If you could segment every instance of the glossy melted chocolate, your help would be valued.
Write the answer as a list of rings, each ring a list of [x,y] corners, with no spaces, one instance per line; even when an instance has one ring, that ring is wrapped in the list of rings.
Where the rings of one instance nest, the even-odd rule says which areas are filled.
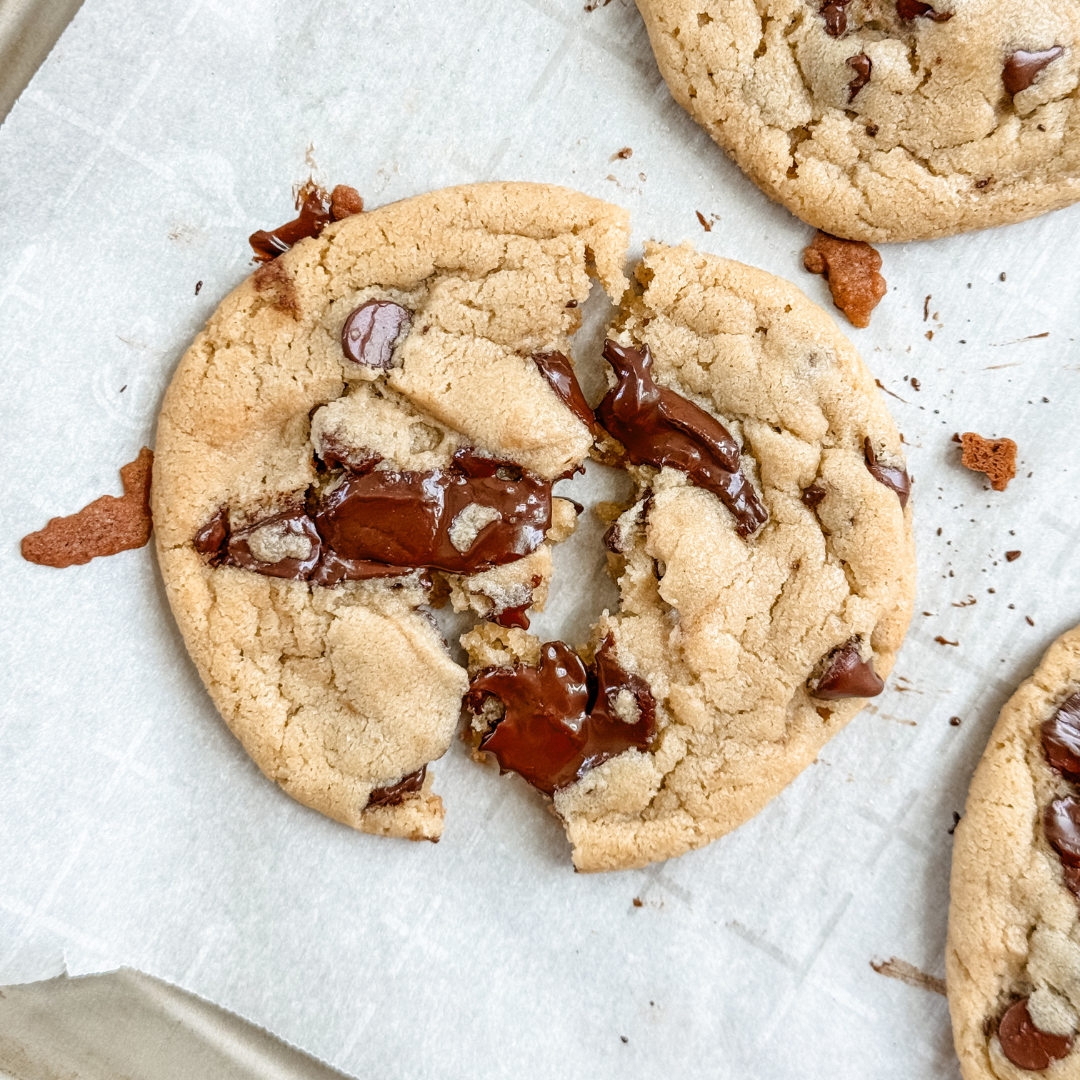
[[[406,308],[391,301],[371,300],[355,308],[345,320],[342,332],[342,348],[347,359],[358,365],[384,370],[391,368],[393,347],[397,339],[411,327],[412,315]]]
[[[827,669],[811,692],[813,697],[825,700],[835,700],[857,697],[866,698],[879,695],[884,690],[884,682],[873,669],[873,661],[863,661],[859,653],[857,640],[851,639],[836,652]]]
[[[1001,1018],[998,1028],[998,1038],[1003,1054],[1018,1068],[1031,1071],[1041,1071],[1047,1069],[1053,1062],[1069,1055],[1073,1045],[1073,1038],[1044,1032],[1037,1028],[1031,1018],[1027,1007],[1028,999],[1024,998],[1013,1003]]]
[[[1002,74],[1003,85],[1010,95],[1014,95],[1032,86],[1042,70],[1064,53],[1063,47],[1056,45],[1047,50],[1030,52],[1022,50],[1015,51],[1005,63]]]
[[[300,212],[297,218],[273,230],[258,230],[249,237],[249,242],[255,253],[255,261],[267,263],[289,249],[302,239],[318,236],[332,220],[331,196],[321,187],[309,180],[298,192],[295,205]]]
[[[1041,724],[1041,739],[1050,766],[1074,783],[1080,783],[1080,692],[1076,692],[1064,701],[1053,717]]]
[[[872,71],[872,60],[865,52],[847,58],[847,65],[852,68],[855,74],[848,85],[849,89],[848,102],[852,102],[860,91],[869,83]]]
[[[910,495],[911,481],[909,476],[905,469],[883,465],[878,461],[870,439],[867,436],[864,440],[864,452],[867,469],[876,480],[894,491],[898,496],[902,511],[906,506]]]
[[[373,789],[368,800],[367,807],[382,807],[400,804],[408,794],[417,792],[422,789],[426,774],[426,764],[418,770],[405,776],[400,780],[393,784]]]
[[[1080,802],[1070,796],[1051,801],[1045,810],[1043,820],[1044,831],[1048,841],[1058,854],[1062,862],[1067,866],[1080,868]]]
[[[833,37],[840,37],[846,32],[847,22],[846,7],[850,0],[826,0],[819,10],[825,21],[826,33]]]
[[[744,538],[754,533],[768,520],[768,513],[741,469],[739,446],[720,422],[678,393],[655,384],[651,374],[652,359],[648,344],[639,349],[623,347],[608,338],[603,355],[614,369],[619,384],[604,397],[595,413],[601,425],[625,446],[629,460],[635,464],[677,468],[687,473],[693,484],[715,493],[735,516],[737,533]]]
[[[234,532],[229,530],[227,509],[222,509],[195,535],[194,546],[214,564],[236,566],[270,576],[311,581],[322,586],[344,581],[403,575],[418,569],[438,569],[453,573],[472,574],[519,559],[539,547],[551,522],[551,483],[525,471],[513,463],[480,456],[467,447],[457,452],[449,469],[424,472],[373,471],[378,456],[367,457],[360,468],[348,468],[340,482],[321,498],[311,497],[305,509],[296,508],[265,518]],[[310,554],[303,558],[283,558],[274,563],[259,560],[248,543],[256,530],[276,526],[278,532],[309,540]],[[482,526],[463,552],[450,539],[458,514],[474,503],[500,515]]]
[[[590,431],[595,434],[598,428],[595,416],[582,391],[571,363],[565,355],[559,352],[535,353],[532,358],[540,372],[557,396]]]
[[[561,641],[542,644],[540,668],[521,664],[484,669],[472,678],[465,700],[467,708],[479,714],[487,697],[499,699],[506,711],[492,731],[481,740],[480,749],[493,754],[499,763],[501,772],[514,771],[538,789],[550,795],[580,778],[590,769],[628,749],[647,750],[655,736],[655,701],[645,680],[624,670],[614,657],[614,639],[609,635],[599,648],[591,671],[576,653]],[[637,720],[629,724],[618,715],[615,704],[624,690],[637,707]]]
[[[949,12],[939,13],[930,5],[919,0],[896,0],[896,11],[900,19],[904,21],[912,21],[917,18],[927,18],[935,22],[946,22],[953,17],[953,13]]]

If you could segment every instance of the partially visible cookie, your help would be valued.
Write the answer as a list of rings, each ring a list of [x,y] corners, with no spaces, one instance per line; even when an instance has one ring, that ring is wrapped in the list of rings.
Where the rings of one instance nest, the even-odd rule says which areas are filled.
[[[954,836],[947,956],[947,986],[956,1048],[965,1080],[1018,1080],[1035,1072],[1049,1078],[1080,1078],[1080,1050],[1077,1046],[1080,976],[1080,627],[1066,633],[1051,646],[1032,677],[1025,681],[1004,706],[971,783],[966,808]]]
[[[1019,221],[1080,199],[1080,106],[1076,93],[1080,63],[1080,7],[1072,0],[697,0],[638,0],[661,72],[673,95],[763,190],[809,224],[837,236],[871,242],[922,239]]]
[[[559,642],[542,644],[524,631],[485,625],[465,636],[473,676],[469,697],[481,749],[549,794],[572,842],[575,868],[588,871],[636,867],[702,846],[742,824],[782,790],[884,684],[906,631],[915,590],[909,485],[900,438],[868,371],[829,316],[788,283],[748,266],[681,248],[650,244],[604,353],[611,366],[610,391],[595,413],[608,434],[602,454],[628,468],[638,492],[609,530],[610,563],[622,593],[619,612],[601,617],[580,655]]]
[[[574,505],[552,496],[552,483],[580,467],[594,439],[575,405],[569,349],[594,273],[616,300],[627,286],[621,270],[629,231],[625,211],[571,191],[543,185],[503,183],[453,188],[356,214],[332,222],[333,198],[301,199],[302,214],[320,214],[317,231],[302,221],[264,235],[269,261],[225,299],[179,364],[159,417],[153,496],[159,558],[171,605],[194,661],[218,709],[260,769],[299,801],[358,829],[381,834],[438,839],[444,815],[425,765],[445,752],[457,724],[467,680],[423,605],[445,599],[511,626],[527,625],[527,609],[542,607],[551,573],[551,547],[575,527]]]

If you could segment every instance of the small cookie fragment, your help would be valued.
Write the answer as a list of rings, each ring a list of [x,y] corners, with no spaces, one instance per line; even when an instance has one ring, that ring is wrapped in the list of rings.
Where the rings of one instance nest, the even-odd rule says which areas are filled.
[[[91,559],[143,547],[149,540],[153,528],[149,501],[153,458],[153,452],[143,446],[136,460],[123,466],[120,471],[124,492],[122,497],[102,496],[74,515],[51,519],[44,528],[23,538],[21,548],[22,558],[34,563],[60,568],[88,563]]]
[[[964,432],[960,438],[962,449],[962,465],[968,469],[985,473],[990,478],[992,488],[997,491],[1004,491],[1010,480],[1016,476],[1016,460],[1017,444],[1009,438],[987,439],[973,432]]]
[[[331,193],[331,214],[335,222],[364,211],[364,200],[354,188],[344,185],[336,185]]]
[[[879,272],[882,264],[881,256],[866,242],[840,239],[818,230],[803,256],[804,267],[811,273],[823,275],[827,281],[836,306],[842,310],[852,325],[862,329],[869,326],[871,313],[886,293],[886,282]],[[863,73],[857,68],[857,76],[852,85],[852,98],[865,83],[854,84]],[[864,73],[869,80],[869,64]]]

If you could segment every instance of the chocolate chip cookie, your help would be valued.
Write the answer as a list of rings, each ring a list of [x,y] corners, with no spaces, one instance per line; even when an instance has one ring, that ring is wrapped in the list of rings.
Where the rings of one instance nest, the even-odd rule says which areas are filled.
[[[1080,8],[1069,0],[781,0],[638,0],[661,72],[674,96],[765,192],[808,223],[836,236],[873,242],[922,239],[1019,221],[1080,199],[1080,106],[1076,94],[1079,65]]]
[[[437,840],[444,816],[426,765],[444,753],[458,723],[467,678],[422,605],[440,599],[511,627],[527,627],[529,607],[542,607],[551,575],[551,545],[570,534],[576,519],[574,504],[552,496],[552,483],[580,467],[594,440],[568,356],[593,273],[615,300],[622,294],[628,227],[624,211],[562,188],[506,183],[453,188],[365,212],[326,210],[316,228],[302,228],[264,253],[268,261],[226,298],[180,362],[160,413],[153,484],[157,548],[168,595],[190,653],[218,709],[260,769],[301,802],[364,832]]]
[[[965,813],[955,830],[947,952],[947,985],[956,1048],[965,1080],[1013,1080],[1036,1073],[1052,1078],[1080,1076],[1080,1049],[1076,1049],[1080,995],[1080,626],[1062,636],[1050,647],[1037,669],[1004,706],[971,783]]]
[[[908,625],[915,588],[909,481],[897,431],[866,368],[828,315],[786,282],[736,262],[650,243],[603,352],[610,369],[610,389],[596,410],[600,459],[625,467],[637,484],[631,504],[607,509],[610,563],[621,592],[620,610],[600,618],[587,645],[577,652],[561,642],[541,642],[521,629],[484,624],[463,637],[471,660],[468,696],[479,751],[549,794],[571,840],[575,867],[587,871],[636,867],[705,845],[753,816],[812,761],[822,746],[883,688]]]

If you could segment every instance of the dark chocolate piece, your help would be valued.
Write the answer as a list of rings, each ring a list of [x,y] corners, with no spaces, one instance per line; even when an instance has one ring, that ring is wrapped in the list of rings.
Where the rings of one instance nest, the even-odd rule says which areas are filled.
[[[1048,841],[1058,854],[1062,862],[1069,866],[1080,867],[1080,802],[1070,796],[1051,801],[1044,812],[1043,821],[1044,831]]]
[[[872,62],[869,56],[863,52],[848,58],[846,62],[848,66],[856,73],[849,83],[848,103],[852,102],[857,95],[870,81],[872,69]]]
[[[485,669],[474,675],[464,702],[471,711],[480,713],[487,698],[496,698],[504,706],[504,716],[480,742],[480,749],[494,754],[502,772],[515,771],[536,788],[549,794],[574,782],[590,769],[628,749],[647,750],[655,736],[655,701],[645,680],[624,670],[614,657],[614,639],[609,635],[598,649],[592,671],[586,668],[578,654],[560,641],[542,644],[540,668],[521,664]],[[637,711],[635,722],[626,722],[617,712],[621,692],[626,691]]]
[[[816,510],[827,494],[826,490],[820,487],[816,484],[812,484],[809,488],[804,489],[800,497],[802,502],[811,510]]]
[[[369,796],[367,808],[392,806],[402,803],[407,795],[421,790],[426,776],[426,764],[418,770],[405,776],[396,783],[373,789]]]
[[[884,690],[884,682],[873,669],[873,660],[865,661],[860,656],[857,639],[851,639],[835,653],[825,672],[810,691],[813,697],[825,700],[835,700],[854,697],[867,698],[879,695]]]
[[[1072,782],[1080,784],[1080,691],[1065,700],[1054,715],[1041,725],[1041,740],[1050,765]]]
[[[318,236],[332,219],[331,196],[311,179],[301,187],[296,198],[296,209],[301,212],[297,218],[273,230],[258,230],[249,237],[249,242],[255,253],[254,260],[265,263],[272,260],[289,249],[302,239]]]
[[[209,557],[212,565],[219,565],[223,561],[229,534],[228,512],[226,507],[221,507],[214,515],[195,535],[193,542],[194,548],[198,553]]]
[[[1032,1071],[1045,1070],[1055,1061],[1069,1055],[1073,1045],[1073,1038],[1040,1031],[1033,1022],[1027,1008],[1028,998],[1023,998],[1010,1005],[998,1024],[998,1038],[1003,1053],[1013,1064],[1022,1069]]]
[[[1032,86],[1043,69],[1063,54],[1063,47],[1056,45],[1049,49],[1040,51],[1032,51],[1018,50],[1011,55],[1004,64],[1002,75],[1003,86],[1010,95],[1014,95]]]
[[[391,301],[371,300],[359,306],[348,315],[342,328],[342,346],[345,357],[356,364],[386,371],[391,367],[394,344],[403,333],[407,333],[411,325],[412,315],[407,309]]]
[[[535,353],[532,358],[540,372],[559,398],[588,429],[591,433],[596,434],[598,426],[593,411],[588,404],[569,359],[561,352]]]
[[[278,513],[239,530],[230,531],[221,561],[226,565],[255,571],[266,576],[298,580],[307,579],[319,562],[322,544],[321,539],[311,519],[301,508]],[[286,556],[272,561],[260,559],[250,546],[253,535],[263,529],[275,529],[281,534],[297,541],[297,548],[307,542],[309,554],[305,557]]]
[[[906,469],[887,466],[879,463],[869,437],[865,437],[864,442],[864,454],[868,470],[875,479],[895,492],[899,498],[901,510],[905,508],[910,495],[911,481]]]
[[[919,0],[896,0],[896,8],[897,14],[902,21],[909,22],[921,17],[940,23],[946,22],[953,17],[953,12],[938,12],[930,5]]]
[[[819,10],[824,19],[826,32],[829,36],[840,37],[846,32],[847,22],[846,7],[850,0],[826,0]]]
[[[676,468],[686,472],[693,483],[716,494],[735,516],[737,533],[745,539],[766,523],[769,514],[741,469],[739,446],[720,422],[678,393],[655,384],[651,374],[652,357],[649,347],[625,348],[608,338],[603,353],[618,377],[618,385],[603,398],[595,413],[601,425],[624,446],[633,464]]]

